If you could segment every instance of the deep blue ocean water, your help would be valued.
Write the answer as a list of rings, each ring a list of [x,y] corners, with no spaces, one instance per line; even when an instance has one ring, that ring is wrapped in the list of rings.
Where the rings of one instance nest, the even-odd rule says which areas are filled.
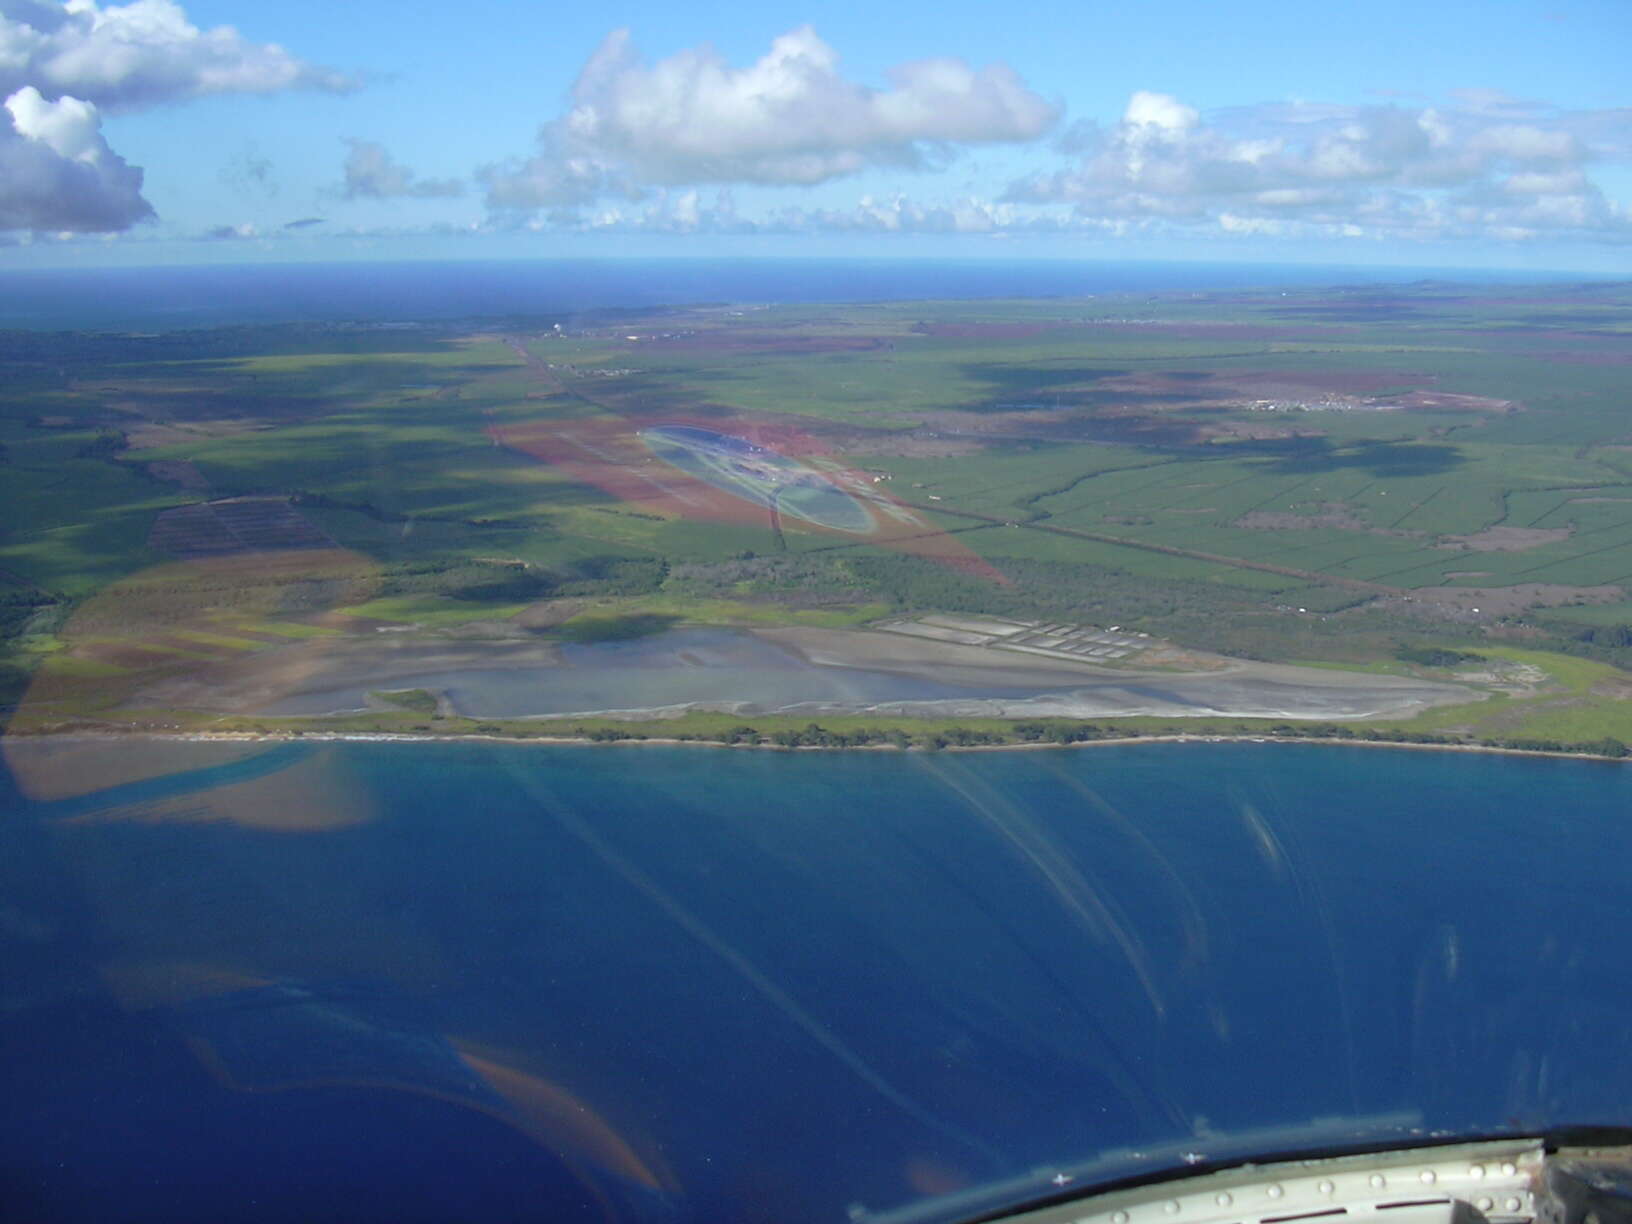
[[[582,310],[708,303],[759,303],[1022,297],[1355,284],[1395,284],[1427,278],[1473,283],[1584,279],[1576,274],[1300,265],[1044,260],[760,259],[645,259],[218,265],[153,268],[0,269],[0,328],[166,330],[263,323],[354,320],[397,321],[536,316],[555,318]]]
[[[1550,759],[1297,745],[1165,745],[972,753],[777,753],[665,747],[563,748],[485,744],[103,745],[89,768],[12,743],[0,809],[0,1217],[36,1220],[844,1220],[918,1208],[952,1219],[990,1189],[1039,1192],[1062,1170],[1084,1181],[1175,1162],[1418,1132],[1490,1133],[1572,1123],[1632,1122],[1632,982],[1624,946],[1632,889],[1632,768]]]

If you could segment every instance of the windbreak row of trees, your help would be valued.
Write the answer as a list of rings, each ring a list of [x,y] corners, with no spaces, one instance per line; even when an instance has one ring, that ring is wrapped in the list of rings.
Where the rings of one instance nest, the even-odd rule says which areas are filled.
[[[1069,745],[1099,741],[1187,735],[1222,735],[1228,738],[1322,739],[1388,744],[1492,747],[1516,750],[1581,754],[1620,759],[1632,752],[1624,742],[1608,736],[1587,743],[1521,736],[1477,739],[1445,733],[1381,728],[1354,728],[1335,723],[1283,724],[1225,732],[1179,725],[1141,728],[1065,720],[1019,721],[1005,730],[956,726],[910,731],[901,727],[837,730],[812,722],[802,728],[783,728],[765,731],[745,722],[720,732],[652,731],[649,727],[575,726],[568,733],[597,743],[658,738],[732,745],[795,748],[856,748],[884,746],[929,749],[1027,744]],[[496,724],[482,724],[477,730],[497,734],[505,729]],[[550,735],[560,729],[533,728]]]

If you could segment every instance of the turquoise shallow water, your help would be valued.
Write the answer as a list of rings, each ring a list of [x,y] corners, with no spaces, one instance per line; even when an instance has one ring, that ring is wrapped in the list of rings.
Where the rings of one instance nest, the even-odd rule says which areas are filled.
[[[165,747],[161,777],[118,783],[116,766],[153,760],[154,745],[105,745],[103,790],[43,800],[72,776],[18,756],[0,786],[0,1080],[0,1188],[32,1218],[836,1220],[916,1208],[950,1219],[993,1186],[1037,1191],[1060,1169],[1088,1179],[1170,1163],[1188,1149],[1215,1157],[1419,1131],[1485,1132],[1632,1119],[1632,994],[1622,935],[1632,902],[1632,769],[1586,762],[1302,745],[1160,745],[978,754],[780,753],[646,747],[583,749],[448,743]]]

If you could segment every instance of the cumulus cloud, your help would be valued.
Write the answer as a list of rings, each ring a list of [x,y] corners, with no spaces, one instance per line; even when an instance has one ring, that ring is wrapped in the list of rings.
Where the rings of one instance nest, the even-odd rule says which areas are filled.
[[[1067,169],[1033,175],[1012,184],[1005,198],[1011,203],[1070,206],[1085,223],[1214,227],[1227,233],[1443,238],[1469,236],[1512,238],[1546,235],[1613,241],[1632,240],[1626,209],[1607,199],[1587,174],[1591,163],[1624,155],[1624,149],[1593,134],[1608,128],[1600,114],[1564,114],[1489,91],[1465,91],[1449,108],[1297,104],[1238,109],[1207,117],[1168,94],[1134,93],[1120,121],[1105,128],[1079,123],[1064,136],[1059,149],[1077,158]]]
[[[695,234],[805,234],[828,233],[871,234],[1001,235],[1026,232],[1054,232],[1084,228],[1070,219],[1028,215],[1016,206],[970,196],[948,201],[921,201],[899,194],[884,196],[863,194],[854,205],[841,207],[810,207],[790,204],[756,216],[742,215],[729,188],[707,194],[695,188],[662,188],[638,202],[610,203],[586,210],[562,210],[524,223],[529,229],[564,228],[587,232]]]
[[[783,228],[800,232],[813,231],[891,234],[990,234],[1035,228],[1032,219],[1023,218],[1014,207],[972,197],[946,202],[921,202],[902,195],[884,197],[863,195],[854,207],[846,209],[813,209],[795,208],[783,210],[773,222]]]
[[[637,198],[645,189],[715,183],[812,185],[879,166],[915,168],[938,164],[963,145],[1033,140],[1053,126],[1059,108],[1032,92],[1012,70],[1000,64],[977,69],[958,59],[932,59],[903,64],[890,71],[888,88],[874,89],[843,77],[836,52],[807,25],[776,38],[767,54],[747,67],[733,67],[711,48],[690,49],[651,64],[640,58],[626,30],[612,33],[589,59],[575,84],[567,113],[543,126],[534,157],[485,168],[481,173],[491,208],[525,210],[583,205],[603,197]]]
[[[372,142],[348,140],[349,151],[344,163],[344,183],[341,194],[347,199],[370,198],[443,198],[462,195],[465,184],[453,179],[419,179],[411,169],[393,160],[383,146]]]
[[[173,0],[134,0],[130,4],[102,6],[95,0],[0,0],[0,94],[7,114],[0,116],[0,230],[103,232],[122,230],[154,214],[141,195],[142,173],[110,150],[101,133],[101,116],[219,93],[264,93],[295,88],[345,89],[353,83],[336,72],[306,64],[276,45],[250,43],[229,26],[200,31]]]
[[[107,232],[123,229],[152,215],[152,210],[141,194],[142,170],[128,165],[109,148],[102,136],[96,106],[74,98],[48,99],[32,86],[24,86],[6,98],[0,126],[0,230]]]
[[[220,93],[270,93],[294,88],[347,89],[355,83],[338,72],[305,63],[275,44],[253,44],[228,25],[202,30],[190,24],[182,7],[173,0],[136,0],[126,5],[100,5],[94,0],[66,0],[63,4],[32,0],[0,0],[0,92],[9,93],[28,83],[50,97],[70,96],[92,102],[107,112],[127,111],[172,101]]]

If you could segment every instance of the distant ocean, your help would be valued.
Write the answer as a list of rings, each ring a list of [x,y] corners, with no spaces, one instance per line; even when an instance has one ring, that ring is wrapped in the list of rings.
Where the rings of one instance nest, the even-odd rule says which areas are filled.
[[[996,753],[784,753],[655,747],[561,748],[470,743],[230,745],[109,744],[96,768],[141,779],[83,797],[28,799],[23,774],[0,774],[0,1217],[33,1220],[843,1221],[947,1198],[942,1219],[976,1214],[983,1185],[1040,1194],[1057,1172],[1085,1181],[1178,1164],[1184,1151],[1214,1159],[1342,1141],[1632,1121],[1632,986],[1623,945],[1632,901],[1632,768],[1573,761],[1306,745],[1158,745]]]
[[[1068,297],[1090,294],[1397,283],[1428,279],[1478,283],[1584,279],[1578,275],[1342,266],[1155,262],[758,259],[591,260],[222,265],[139,268],[0,270],[0,329],[166,330],[303,321],[400,321],[559,315],[571,311],[695,304],[866,301],[942,298]]]

